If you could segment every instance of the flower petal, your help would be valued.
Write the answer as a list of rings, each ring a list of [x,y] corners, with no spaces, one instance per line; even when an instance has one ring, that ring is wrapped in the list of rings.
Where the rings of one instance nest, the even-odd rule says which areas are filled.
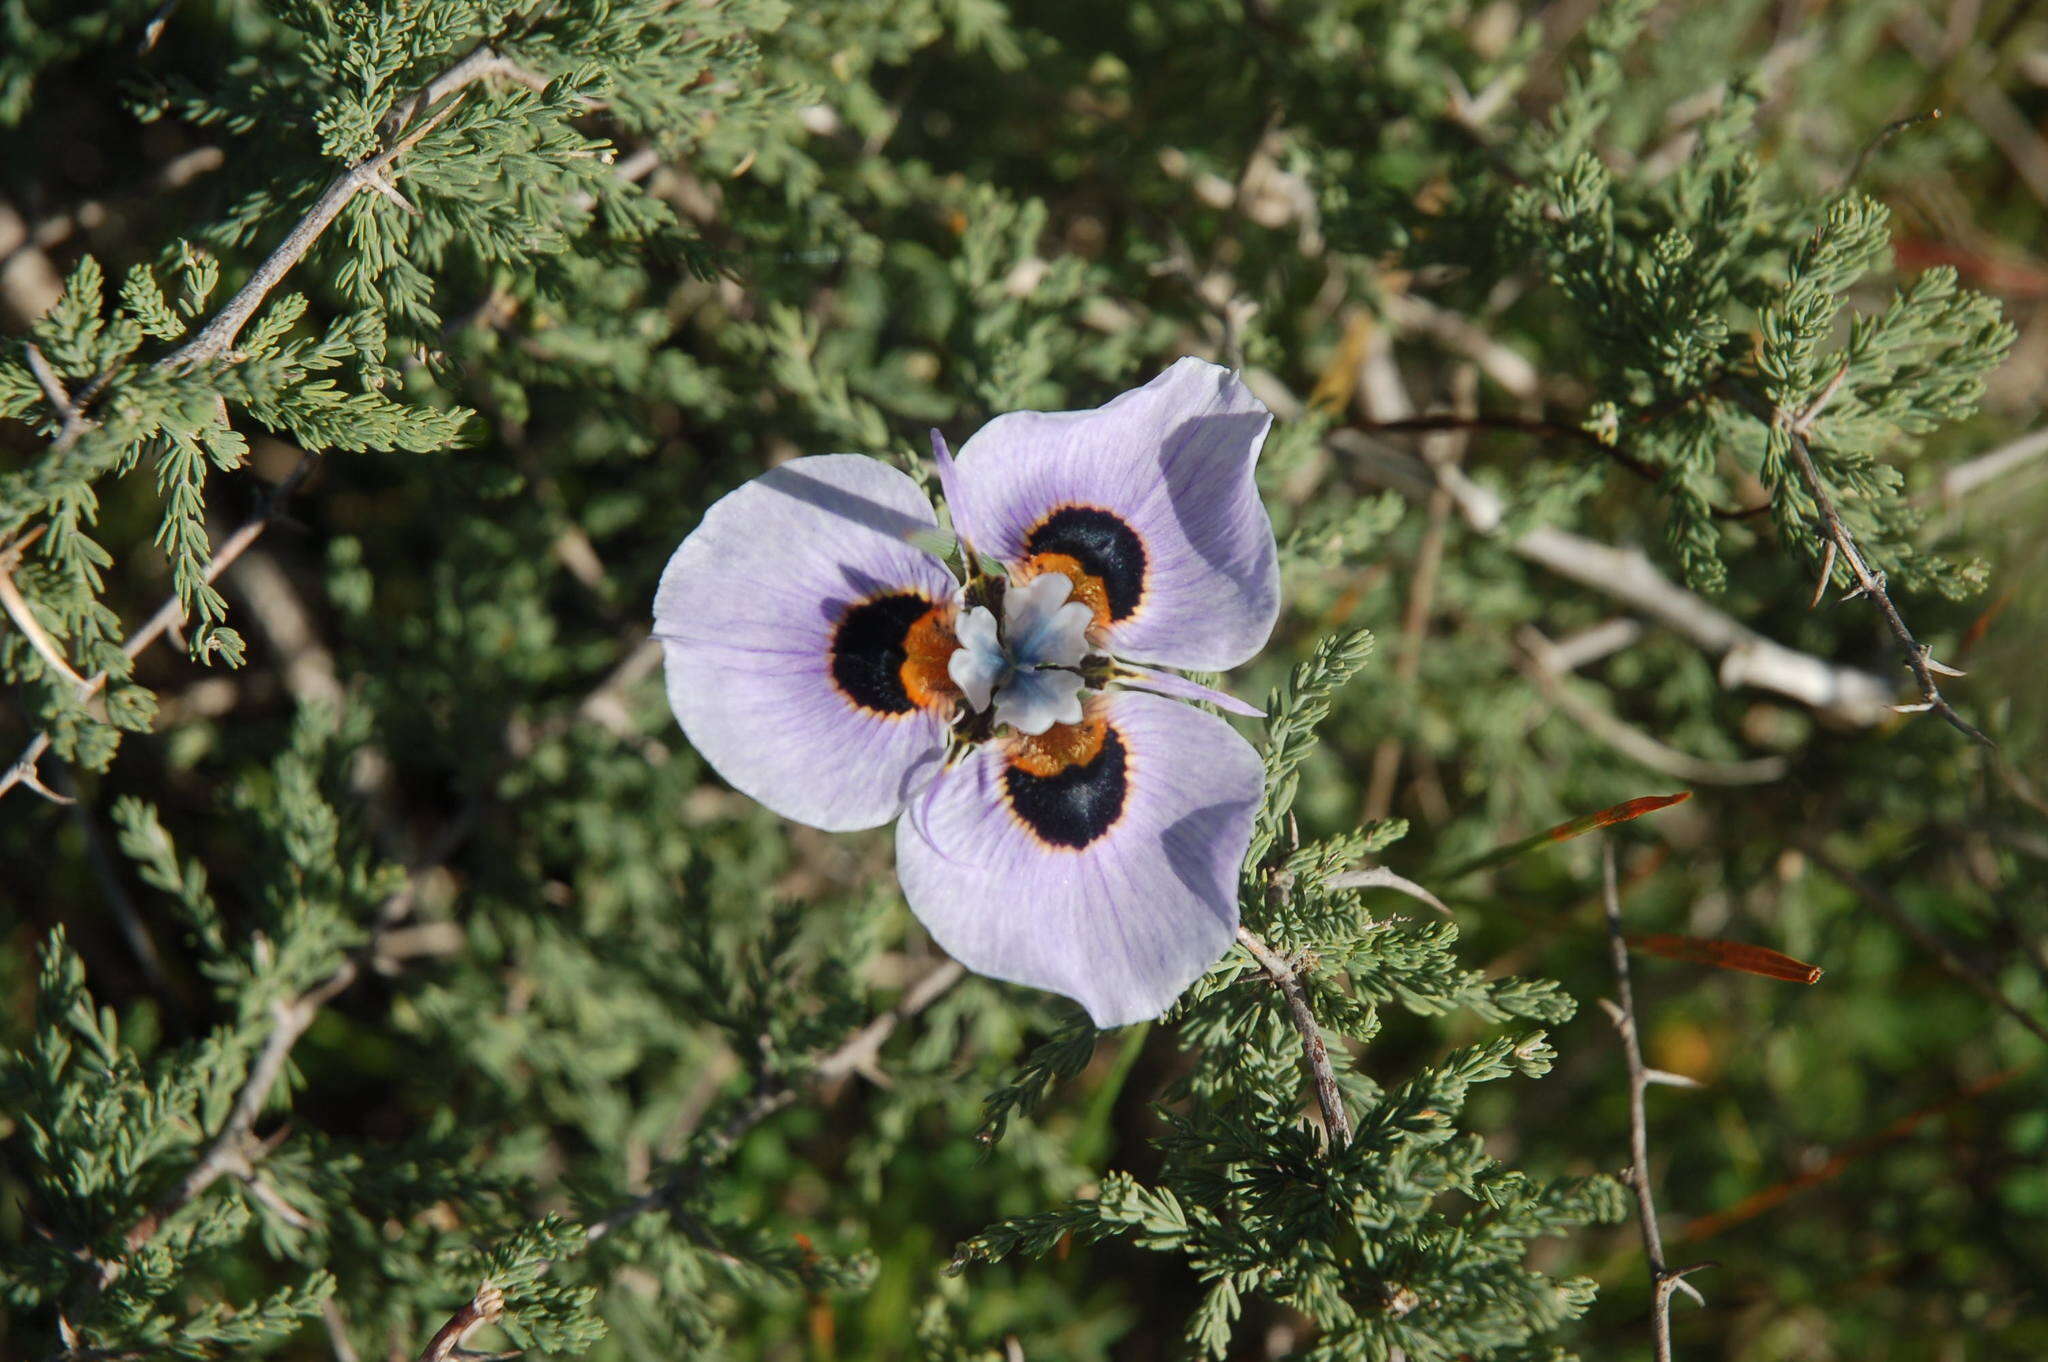
[[[664,644],[669,702],[691,743],[731,785],[792,820],[835,831],[880,825],[901,810],[905,778],[918,760],[940,746],[953,692],[944,677],[955,583],[941,562],[905,540],[936,525],[934,513],[912,478],[871,458],[842,454],[796,458],[743,485],[714,504],[667,564],[655,601],[655,634]]]
[[[1023,734],[1037,737],[1058,724],[1077,724],[1083,721],[1083,706],[1080,698],[1085,682],[1079,674],[1068,669],[1018,669],[996,695],[995,717],[998,723],[1007,724]]]
[[[1111,679],[1122,685],[1178,699],[1211,703],[1228,712],[1246,717],[1265,717],[1265,711],[1229,693],[1203,685],[1185,677],[1151,668],[1120,663]]]
[[[1004,603],[1009,652],[1020,666],[1074,666],[1090,652],[1086,634],[1094,616],[1088,606],[1070,599],[1074,583],[1060,573],[1046,573],[1008,589]]]
[[[910,906],[941,946],[977,973],[1060,992],[1079,1001],[1101,1027],[1156,1017],[1229,949],[1238,920],[1237,881],[1263,784],[1260,760],[1249,744],[1219,719],[1161,697],[1126,691],[1090,701],[1087,722],[1029,742],[987,743],[941,776],[917,816],[897,825],[898,872]]]
[[[1188,669],[1225,669],[1244,661],[1263,647],[1277,615],[1279,595],[1277,552],[1271,525],[1253,482],[1253,468],[1272,416],[1230,370],[1186,357],[1151,382],[1093,411],[1007,414],[990,421],[963,446],[948,477],[953,522],[976,549],[1009,563],[1074,568],[1101,580],[1104,590],[1103,642],[1117,655]]]
[[[978,712],[987,710],[993,693],[1013,671],[1001,647],[998,625],[994,615],[987,607],[973,606],[958,612],[955,629],[959,647],[948,660],[948,676],[965,695],[972,709]]]

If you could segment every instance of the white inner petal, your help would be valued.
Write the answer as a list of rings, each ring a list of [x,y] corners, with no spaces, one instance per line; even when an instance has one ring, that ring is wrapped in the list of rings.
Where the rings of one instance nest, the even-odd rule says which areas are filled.
[[[1027,735],[1040,735],[1056,724],[1074,724],[1082,721],[1083,711],[1080,696],[1084,683],[1078,672],[1054,669],[1024,669],[1016,672],[996,696],[996,719]]]
[[[1070,600],[1073,582],[1060,572],[1046,572],[1019,586],[1011,587],[1005,599],[1005,624],[1009,651],[1019,667],[1078,665],[1088,652],[1086,632],[1093,621],[1093,613],[1086,604]]]
[[[955,636],[960,646],[947,658],[948,675],[961,690],[975,711],[988,709],[993,694],[1008,678],[1013,669],[1003,649],[995,615],[985,607],[975,606],[960,611],[955,627]]]
[[[1086,635],[1095,617],[1087,604],[1071,600],[1072,582],[1062,574],[1046,573],[1006,590],[1001,623],[987,607],[963,605],[958,613],[954,632],[959,645],[947,660],[947,673],[976,713],[995,707],[995,719],[1027,735],[1039,735],[1055,724],[1081,722],[1083,678],[1074,670],[1090,651]]]

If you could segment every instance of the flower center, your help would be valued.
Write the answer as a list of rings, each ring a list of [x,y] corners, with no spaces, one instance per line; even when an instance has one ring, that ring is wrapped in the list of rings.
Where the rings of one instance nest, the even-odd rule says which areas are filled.
[[[977,712],[994,708],[995,720],[1027,735],[1040,735],[1056,723],[1071,724],[1081,720],[1080,692],[1085,684],[1077,669],[1088,652],[1087,631],[1095,616],[1086,603],[1069,599],[1074,584],[1062,573],[1048,572],[1007,588],[1001,621],[985,606],[970,606],[960,613],[955,632],[960,646],[947,661],[947,674]]]
[[[1048,573],[1057,573],[1067,577],[1072,584],[1071,599],[1090,607],[1093,626],[1102,627],[1112,622],[1112,610],[1107,586],[1102,578],[1089,571],[1077,557],[1063,552],[1045,552],[1031,555],[1021,566],[1022,575],[1029,579]]]
[[[953,700],[960,692],[948,674],[948,659],[959,647],[946,611],[935,605],[915,621],[905,635],[902,645],[904,659],[899,669],[899,678],[912,702],[922,707],[931,707]]]

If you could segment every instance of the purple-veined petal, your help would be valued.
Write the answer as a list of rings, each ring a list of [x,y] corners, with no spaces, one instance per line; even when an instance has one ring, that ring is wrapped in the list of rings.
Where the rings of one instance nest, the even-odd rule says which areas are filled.
[[[937,428],[931,428],[930,435],[933,455],[940,483],[941,492],[949,508],[955,504],[959,495],[958,467],[942,434]],[[961,533],[956,520],[955,534]]]
[[[833,831],[878,826],[898,814],[910,768],[942,744],[947,706],[931,702],[930,675],[943,676],[943,658],[912,687],[903,666],[903,648],[934,606],[949,612],[956,585],[943,564],[905,539],[937,524],[931,506],[909,476],[863,455],[839,454],[796,458],[745,484],[714,504],[668,562],[655,601],[655,634],[664,644],[669,702],[691,743],[730,784],[789,819]]]
[[[1265,711],[1227,692],[1206,686],[1179,675],[1133,664],[1120,664],[1111,679],[1122,685],[1178,699],[1211,703],[1228,712],[1246,717],[1265,717]]]
[[[909,905],[939,944],[968,967],[989,976],[1056,991],[1079,1001],[1099,1026],[1115,1026],[1157,1016],[1229,949],[1238,922],[1237,881],[1262,787],[1261,761],[1249,744],[1221,720],[1173,701],[1133,691],[1092,698],[1088,726],[1103,724],[1101,742],[1088,759],[1041,777],[1017,765],[1018,745],[999,740],[981,746],[944,774],[897,830],[898,871]]]
[[[1272,416],[1234,373],[1212,363],[1185,357],[1149,383],[1093,411],[1007,414],[994,418],[963,446],[946,482],[953,523],[975,548],[1015,566],[1037,555],[1063,554],[1103,583],[1101,639],[1118,655],[1188,670],[1225,669],[1246,660],[1265,644],[1277,615],[1279,596],[1277,553],[1270,521],[1253,482],[1253,468]]]

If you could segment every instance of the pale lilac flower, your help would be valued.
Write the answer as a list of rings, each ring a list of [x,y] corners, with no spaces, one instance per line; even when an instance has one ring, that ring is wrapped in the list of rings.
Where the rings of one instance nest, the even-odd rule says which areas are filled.
[[[952,522],[972,568],[965,584],[926,546],[939,541],[937,516],[911,477],[863,455],[794,458],[719,500],[668,563],[654,606],[671,704],[689,739],[729,783],[788,818],[832,831],[897,823],[897,868],[909,905],[940,945],[974,971],[1070,995],[1103,1027],[1157,1016],[1228,950],[1237,926],[1237,878],[1263,785],[1259,756],[1226,722],[1176,701],[1207,700],[1244,715],[1258,710],[1158,667],[1221,670],[1246,661],[1266,643],[1278,611],[1277,547],[1252,472],[1272,416],[1232,372],[1185,358],[1150,383],[1089,412],[1006,414],[988,423],[952,458],[934,431],[934,449]]]

